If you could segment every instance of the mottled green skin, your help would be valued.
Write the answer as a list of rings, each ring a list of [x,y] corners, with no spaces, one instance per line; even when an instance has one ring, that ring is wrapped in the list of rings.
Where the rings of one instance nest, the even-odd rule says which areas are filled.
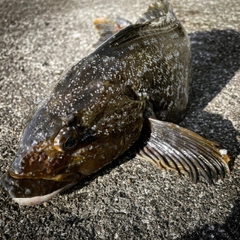
[[[113,36],[91,54],[72,67],[66,75],[57,85],[51,94],[39,108],[23,135],[17,158],[8,172],[8,176],[16,187],[24,188],[24,184],[21,185],[21,179],[33,179],[45,181],[49,180],[49,189],[45,188],[36,192],[30,190],[26,195],[23,190],[10,193],[15,197],[31,197],[37,195],[43,195],[55,190],[56,182],[76,182],[98,170],[116,158],[130,148],[139,138],[145,119],[151,116],[159,119],[176,122],[182,118],[188,102],[189,88],[191,81],[191,61],[189,39],[182,26],[170,10],[162,13],[161,17],[155,16],[156,20],[147,20],[147,15],[136,24],[129,26]],[[69,148],[63,144],[68,145],[67,139],[74,135],[74,146]]]

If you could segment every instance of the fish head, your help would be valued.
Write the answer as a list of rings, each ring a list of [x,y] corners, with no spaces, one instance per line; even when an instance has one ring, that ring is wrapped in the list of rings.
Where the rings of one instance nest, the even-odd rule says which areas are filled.
[[[23,133],[16,159],[15,160],[4,178],[1,180],[1,184],[14,200],[23,205],[38,204],[43,202],[51,198],[58,193],[72,186],[89,175],[97,171],[126,151],[138,138],[142,129],[144,104],[133,96],[131,96],[131,92],[127,90],[122,91],[122,88],[106,81],[105,83],[94,87],[89,87],[80,95],[85,96],[82,100],[75,101],[75,96],[71,95],[71,105],[66,100],[64,104],[57,98],[62,95],[67,96],[67,92],[59,92],[57,87],[54,92],[37,111]],[[56,104],[62,104],[62,108]],[[65,88],[68,92],[70,88]]]
[[[47,200],[59,192],[72,186],[78,182],[83,176],[74,169],[74,161],[71,156],[76,147],[78,134],[76,129],[73,125],[69,124],[69,120],[64,122],[58,116],[50,114],[44,107],[37,111],[28,125],[25,129],[21,138],[19,149],[16,158],[8,171],[1,181],[2,186],[15,201],[25,205],[41,203]]]

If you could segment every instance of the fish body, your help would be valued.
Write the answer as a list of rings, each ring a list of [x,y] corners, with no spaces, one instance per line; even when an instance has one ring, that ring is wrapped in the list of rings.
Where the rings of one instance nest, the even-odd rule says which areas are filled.
[[[3,187],[18,204],[28,205],[41,203],[73,185],[102,168],[128,150],[145,135],[145,131],[150,133],[139,146],[137,154],[139,158],[149,160],[158,167],[176,171],[181,174],[187,174],[196,183],[202,176],[210,182],[224,176],[229,170],[227,165],[228,157],[220,152],[213,143],[188,130],[174,124],[182,119],[186,110],[189,99],[189,93],[191,85],[191,52],[189,38],[182,25],[175,16],[168,2],[164,0],[160,0],[150,6],[147,12],[134,24],[130,24],[110,37],[92,53],[74,65],[58,83],[51,93],[39,107],[23,134],[16,160],[1,181]]]

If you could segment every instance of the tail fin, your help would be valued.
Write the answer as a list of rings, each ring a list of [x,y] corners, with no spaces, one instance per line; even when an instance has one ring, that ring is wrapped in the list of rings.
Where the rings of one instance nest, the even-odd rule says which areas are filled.
[[[165,26],[176,21],[176,18],[174,14],[171,6],[168,2],[167,0],[158,0],[158,1],[150,5],[148,9],[139,19],[136,23],[135,25],[139,23],[143,23],[149,24],[147,23],[157,22],[157,23],[160,27]],[[93,46],[95,47],[99,46],[101,44],[105,41],[110,37],[115,34],[119,31],[127,27],[132,24],[128,21],[122,18],[117,18],[114,20],[103,18],[96,18],[93,22],[95,27],[98,32],[100,36],[100,37],[99,41]]]
[[[172,7],[167,0],[158,0],[158,1],[150,5],[147,11],[141,16],[137,22],[137,23],[150,22],[156,22],[160,20],[162,18],[166,18],[170,20],[176,19],[173,12]]]

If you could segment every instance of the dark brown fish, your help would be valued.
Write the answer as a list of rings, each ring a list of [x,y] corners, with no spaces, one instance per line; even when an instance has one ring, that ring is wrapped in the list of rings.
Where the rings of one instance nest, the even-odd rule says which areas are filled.
[[[183,118],[189,99],[189,93],[191,82],[191,55],[189,38],[181,24],[175,16],[170,6],[166,0],[160,0],[150,6],[147,12],[135,24],[131,24],[113,35],[92,53],[72,67],[56,86],[51,94],[41,105],[24,132],[16,159],[7,173],[1,180],[1,184],[14,200],[23,205],[38,204],[48,200],[59,192],[68,188],[97,171],[107,164],[120,156],[136,143],[138,148],[137,157],[149,160],[161,169],[174,170],[181,174],[186,174],[195,182],[202,178],[212,182],[225,176],[229,171],[228,164],[229,158],[224,152],[217,149],[214,143],[188,130],[174,124]],[[99,23],[98,19],[95,24]]]

